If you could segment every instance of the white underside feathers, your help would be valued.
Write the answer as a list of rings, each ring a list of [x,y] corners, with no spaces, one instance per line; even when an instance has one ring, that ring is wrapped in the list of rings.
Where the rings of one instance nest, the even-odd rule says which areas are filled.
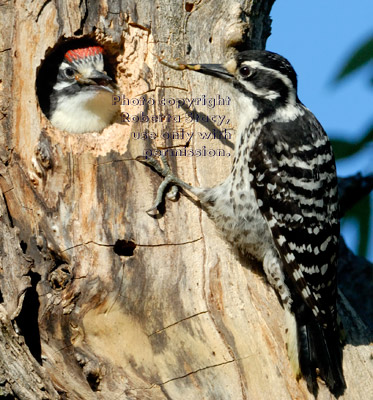
[[[74,96],[65,96],[59,99],[55,110],[51,117],[52,124],[59,129],[73,133],[100,132],[111,123],[119,110],[119,106],[112,105],[112,92],[104,89],[86,91],[79,93]]]

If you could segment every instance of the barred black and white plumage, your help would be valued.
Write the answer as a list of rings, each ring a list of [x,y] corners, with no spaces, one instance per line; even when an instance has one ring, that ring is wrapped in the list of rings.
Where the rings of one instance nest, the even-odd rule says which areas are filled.
[[[327,135],[315,117],[298,99],[296,74],[289,62],[275,53],[253,50],[240,53],[225,65],[182,65],[183,69],[187,68],[222,79],[234,87],[240,110],[234,160],[231,172],[224,182],[214,188],[194,188],[172,175],[167,166],[163,169],[157,166],[154,160],[149,161],[167,180],[187,189],[197,196],[227,240],[243,252],[255,257],[262,262],[264,271],[269,282],[277,292],[287,312],[289,331],[288,353],[297,375],[301,371],[311,392],[316,394],[318,389],[316,380],[317,372],[336,396],[340,395],[346,387],[342,369],[342,356],[336,312],[336,270],[339,230],[337,183],[334,157]]]

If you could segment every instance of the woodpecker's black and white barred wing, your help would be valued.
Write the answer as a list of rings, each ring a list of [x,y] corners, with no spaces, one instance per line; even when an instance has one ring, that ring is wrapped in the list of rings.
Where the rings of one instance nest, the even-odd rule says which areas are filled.
[[[258,205],[269,226],[284,268],[285,280],[292,294],[292,308],[297,321],[297,328],[300,366],[311,392],[317,394],[316,367],[330,389],[335,394],[341,394],[346,386],[342,370],[342,354],[339,341],[339,329],[337,325],[336,304],[336,272],[339,230],[337,180],[333,153],[328,138],[323,129],[311,112],[302,106],[303,116],[290,122],[268,122],[262,129],[250,154],[249,167],[253,177],[252,186],[256,194]]]
[[[292,308],[297,320],[300,365],[310,390],[317,394],[316,367],[320,373],[333,393],[342,393],[345,387],[342,369],[342,355],[340,347],[336,313],[336,270],[339,230],[337,181],[334,158],[328,138],[323,129],[314,116],[307,109],[302,107],[303,116],[290,122],[268,122],[262,129],[250,154],[249,167],[253,177],[252,186],[256,194],[258,205],[269,226],[284,267],[285,280],[292,294]]]
[[[336,282],[336,267],[339,232],[337,181],[334,158],[328,138],[319,123],[308,110],[304,109],[307,115],[290,122],[268,122],[263,128],[250,155],[249,167],[253,177],[253,184],[259,207],[271,230],[277,249],[283,261],[286,275],[304,301],[311,309],[316,318],[326,324],[334,320],[335,312]]]

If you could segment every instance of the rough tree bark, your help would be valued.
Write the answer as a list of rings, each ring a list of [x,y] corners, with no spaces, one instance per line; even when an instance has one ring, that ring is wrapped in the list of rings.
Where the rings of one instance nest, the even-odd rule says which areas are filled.
[[[171,165],[180,177],[196,185],[215,185],[227,176],[232,160],[236,103],[217,107],[195,106],[201,116],[221,115],[227,118],[220,127],[211,122],[117,122],[99,134],[72,135],[54,129],[41,111],[36,94],[36,76],[46,56],[66,39],[87,35],[105,48],[122,93],[129,99],[143,94],[157,103],[153,106],[122,107],[122,111],[137,116],[143,111],[149,115],[169,114],[182,117],[195,107],[178,108],[173,104],[159,105],[161,99],[231,96],[228,88],[213,80],[191,73],[173,71],[160,64],[156,56],[199,62],[220,62],[238,48],[263,48],[270,29],[269,11],[274,0],[230,1],[133,0],[113,1],[4,1],[0,4],[1,48],[1,72],[0,223],[1,240],[0,290],[0,397],[26,399],[311,399],[304,382],[295,380],[288,362],[284,339],[283,311],[273,291],[265,282],[258,268],[248,260],[240,259],[218,235],[213,224],[191,197],[182,195],[177,203],[167,202],[166,212],[159,218],[151,218],[144,211],[151,206],[161,178],[134,159],[152,147],[183,148],[189,137],[173,139],[161,136],[165,132],[207,132],[215,128],[232,133],[230,140],[204,139],[196,133],[189,143],[191,149],[225,149],[226,157],[169,157]],[[372,368],[368,346],[369,334],[347,303],[343,302],[343,316],[347,331],[347,344],[344,351],[344,368],[348,388],[343,399],[372,398]],[[133,132],[155,132],[158,139],[135,139]],[[321,385],[320,399],[330,399],[329,392]]]

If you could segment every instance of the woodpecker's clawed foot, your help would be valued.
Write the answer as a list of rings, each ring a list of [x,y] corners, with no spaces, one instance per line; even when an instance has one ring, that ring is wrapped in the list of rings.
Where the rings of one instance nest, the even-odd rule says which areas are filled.
[[[172,173],[169,165],[166,158],[164,156],[160,156],[162,163],[158,162],[155,158],[151,157],[138,156],[136,160],[142,163],[154,168],[160,175],[164,177],[163,181],[160,185],[158,189],[156,198],[154,203],[152,207],[146,211],[150,216],[156,215],[158,211],[158,207],[161,205],[166,188],[172,183],[174,183],[169,191],[166,195],[168,199],[175,201],[178,191],[178,185],[184,187],[189,186],[183,182]]]

